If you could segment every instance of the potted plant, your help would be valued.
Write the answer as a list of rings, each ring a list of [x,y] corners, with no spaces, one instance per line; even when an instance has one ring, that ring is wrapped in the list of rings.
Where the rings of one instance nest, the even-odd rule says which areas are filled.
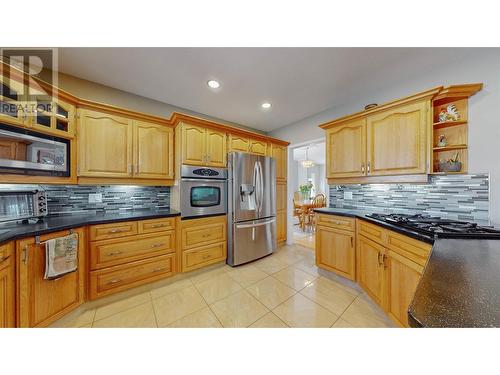
[[[439,164],[439,170],[442,172],[460,172],[462,168],[462,164],[459,160],[459,153],[457,152],[454,157],[449,159],[445,161],[440,161]]]
[[[305,200],[310,198],[310,193],[313,186],[312,183],[308,182],[310,183],[304,184],[299,186],[299,191],[300,191],[302,196],[302,200]]]

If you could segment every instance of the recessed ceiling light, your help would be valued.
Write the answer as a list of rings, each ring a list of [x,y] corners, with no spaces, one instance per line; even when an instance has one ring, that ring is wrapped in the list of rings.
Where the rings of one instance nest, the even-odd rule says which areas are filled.
[[[261,104],[261,106],[263,109],[267,109],[266,110],[271,108],[272,104],[268,102],[265,102]]]
[[[220,87],[220,83],[218,81],[214,80],[209,80],[207,83],[207,85],[211,88],[216,89]]]

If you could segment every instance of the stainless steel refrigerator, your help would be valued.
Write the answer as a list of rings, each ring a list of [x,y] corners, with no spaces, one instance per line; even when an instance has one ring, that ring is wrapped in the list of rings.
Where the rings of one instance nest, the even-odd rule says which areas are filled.
[[[228,252],[227,263],[232,266],[243,264],[263,257],[272,253],[276,248],[276,173],[275,160],[270,157],[260,156],[237,152],[230,152],[228,156]]]

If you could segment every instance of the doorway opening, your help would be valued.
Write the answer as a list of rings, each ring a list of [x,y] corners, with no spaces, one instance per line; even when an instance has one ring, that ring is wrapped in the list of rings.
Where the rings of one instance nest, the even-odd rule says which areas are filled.
[[[291,146],[289,156],[289,176],[288,191],[291,198],[291,209],[289,213],[288,221],[289,225],[288,232],[291,243],[298,244],[313,249],[315,248],[315,215],[313,211],[314,207],[328,206],[328,187],[325,172],[325,158],[326,152],[324,139],[306,142],[298,145]]]

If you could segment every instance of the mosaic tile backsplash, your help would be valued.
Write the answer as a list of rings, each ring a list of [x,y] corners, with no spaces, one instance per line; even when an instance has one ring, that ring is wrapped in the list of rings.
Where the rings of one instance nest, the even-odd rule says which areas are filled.
[[[435,175],[430,177],[428,184],[409,185],[405,184],[378,184],[330,186],[330,207],[339,208],[356,209],[384,213],[420,213],[454,219],[470,221],[489,221],[489,174],[471,174],[469,175]],[[344,199],[344,192],[352,192],[352,199]]]
[[[49,215],[90,214],[109,212],[111,213],[131,210],[154,209],[168,209],[170,206],[170,187],[138,186],[124,186],[120,185],[98,186],[85,186],[31,185],[20,185],[17,187],[29,187],[33,188],[40,187],[47,191],[48,197],[48,209]],[[102,202],[96,203],[89,203],[89,194],[94,194],[97,193],[102,193]]]
[[[113,212],[129,210],[154,209],[166,209],[170,207],[170,187],[130,186],[65,186],[43,185],[48,194],[48,204],[49,214],[53,215],[64,214],[75,214],[99,212]],[[89,203],[89,194],[102,193],[102,203]]]

